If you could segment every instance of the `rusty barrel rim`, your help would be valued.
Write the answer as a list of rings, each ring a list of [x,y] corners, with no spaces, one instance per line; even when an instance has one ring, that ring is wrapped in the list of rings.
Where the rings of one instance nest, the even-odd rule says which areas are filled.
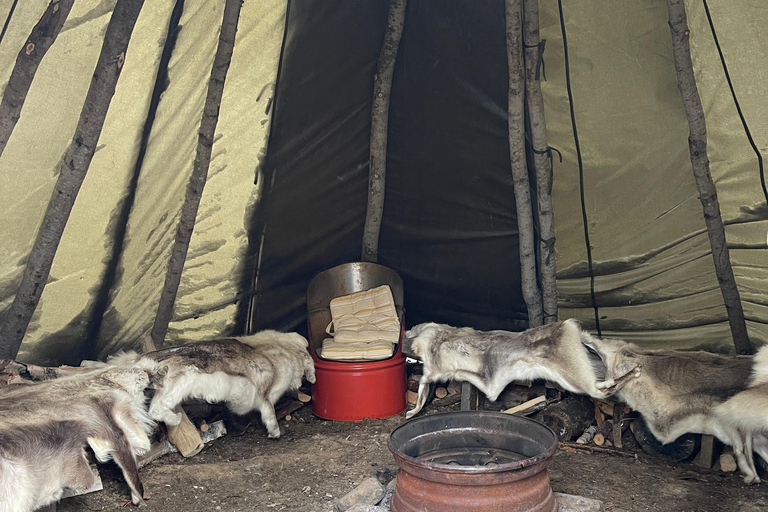
[[[539,466],[535,472],[545,469],[558,448],[558,440],[554,431],[544,424],[530,418],[491,411],[455,411],[451,412],[437,413],[410,420],[394,429],[388,439],[388,447],[394,457],[413,467],[422,468],[442,473],[470,475],[477,475],[513,472],[519,472],[524,469]],[[541,447],[540,452],[517,461],[502,463],[492,466],[459,466],[429,461],[404,453],[404,438],[411,440],[435,432],[429,428],[436,424],[453,424],[452,430],[474,430],[480,433],[488,430],[473,425],[479,425],[484,420],[492,420],[532,431],[536,434]],[[411,438],[412,432],[422,432],[422,434]],[[457,428],[456,425],[466,425]]]

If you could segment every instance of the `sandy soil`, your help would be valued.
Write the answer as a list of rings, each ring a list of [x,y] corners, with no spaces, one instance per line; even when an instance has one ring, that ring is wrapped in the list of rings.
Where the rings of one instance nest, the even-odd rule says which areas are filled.
[[[403,415],[387,419],[348,423],[324,421],[312,415],[307,406],[280,423],[284,433],[280,440],[269,440],[258,420],[241,435],[230,434],[210,444],[197,456],[187,459],[175,454],[166,456],[141,469],[141,476],[150,498],[143,510],[168,512],[209,511],[285,511],[325,512],[333,510],[334,500],[350,491],[366,477],[375,476],[384,484],[396,475],[397,468],[387,446],[388,433],[405,419]],[[768,509],[768,483],[750,486],[743,484],[738,474],[699,469],[688,462],[673,466],[637,450],[637,459],[598,454],[557,453],[549,470],[553,490],[602,500],[611,512],[659,511],[676,512],[700,511],[749,512]],[[125,506],[130,494],[116,466],[102,465],[100,469],[105,489],[93,494],[66,499],[59,504],[59,511],[114,510]],[[627,445],[635,446],[628,430]],[[441,410],[457,409],[455,405]],[[427,414],[437,410],[428,407]]]

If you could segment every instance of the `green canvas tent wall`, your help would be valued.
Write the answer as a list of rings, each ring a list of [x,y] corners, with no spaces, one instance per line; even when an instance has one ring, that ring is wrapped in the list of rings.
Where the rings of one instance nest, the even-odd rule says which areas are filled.
[[[388,1],[261,0],[244,2],[224,94],[209,173],[168,336],[170,342],[263,328],[304,330],[306,285],[314,274],[336,264],[359,259],[366,200],[372,83],[386,23]],[[554,200],[560,318],[575,317],[592,329],[596,313],[604,335],[615,335],[651,347],[733,347],[688,155],[688,129],[676,83],[664,0],[626,2],[568,1],[540,0],[542,38],[546,39],[543,88],[550,145],[563,156],[554,162]],[[524,329],[527,319],[520,288],[517,230],[506,133],[506,68],[503,1],[410,0],[395,72],[390,113],[387,190],[379,259],[404,277],[408,324],[429,320],[484,328]],[[50,278],[21,348],[19,360],[75,363],[84,355],[101,357],[132,346],[151,327],[190,170],[225,1],[147,0],[137,23],[99,144],[56,255]],[[768,44],[768,8],[760,0],[687,0],[693,62],[708,125],[711,172],[717,186],[736,279],[752,342],[768,342],[768,213],[761,165],[768,143]],[[0,311],[11,303],[56,178],[54,171],[72,137],[115,0],[76,0],[65,26],[39,67],[15,130],[0,161]],[[49,2],[45,0],[0,0],[0,84],[6,84],[17,54]],[[591,244],[592,262],[587,262],[586,243]],[[566,88],[566,63],[572,92]]]

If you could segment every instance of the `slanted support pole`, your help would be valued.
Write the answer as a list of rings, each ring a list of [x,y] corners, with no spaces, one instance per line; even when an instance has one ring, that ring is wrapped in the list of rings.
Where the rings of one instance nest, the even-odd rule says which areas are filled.
[[[547,140],[547,132],[540,78],[540,71],[543,64],[544,41],[540,41],[539,26],[539,13],[538,0],[523,0],[525,76],[525,84],[532,150],[534,155],[534,165],[536,180],[537,206],[537,215],[539,231],[539,257],[538,266],[543,308],[543,324],[549,324],[558,320],[558,297],[556,279],[554,215],[551,198],[553,161]]]
[[[107,28],[99,57],[72,142],[66,151],[58,168],[58,177],[23,274],[22,281],[9,309],[4,312],[0,326],[0,359],[16,357],[27,328],[48,279],[54,257],[76,198],[90,165],[124,62],[129,41],[144,0],[118,0]]]
[[[199,206],[207,178],[216,126],[227,73],[230,65],[241,8],[243,0],[226,0],[219,40],[212,68],[198,136],[197,150],[192,173],[187,188],[175,240],[166,274],[165,282],[151,334],[152,340],[157,348],[162,348],[165,336],[173,313],[173,309]]]
[[[74,0],[51,0],[48,7],[38,22],[33,28],[24,46],[18,55],[0,104],[0,157],[2,155],[9,139],[17,123],[28,92],[40,63],[50,47],[56,39],[71,10]]]
[[[714,262],[715,270],[725,305],[736,352],[740,354],[752,354],[752,348],[748,335],[740,297],[731,265],[728,248],[715,185],[710,173],[707,151],[707,140],[705,116],[695,80],[689,45],[689,32],[684,0],[667,0],[673,52],[678,84],[690,130],[688,141],[693,172],[702,206]]]
[[[525,84],[522,36],[522,17],[521,0],[505,0],[507,57],[509,70],[508,110],[509,142],[519,236],[522,294],[527,307],[529,327],[542,326],[543,316],[541,294],[538,285],[535,252],[535,241],[530,190],[525,151]]]
[[[368,201],[363,234],[362,261],[376,262],[378,257],[378,246],[384,206],[387,144],[388,116],[392,82],[397,54],[404,27],[406,4],[406,0],[390,0],[388,23],[378,63],[376,75],[374,79],[374,89],[372,107],[369,169]]]

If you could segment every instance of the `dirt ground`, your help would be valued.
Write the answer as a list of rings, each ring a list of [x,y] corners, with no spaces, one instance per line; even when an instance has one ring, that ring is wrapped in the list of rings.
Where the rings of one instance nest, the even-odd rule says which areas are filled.
[[[211,443],[197,456],[185,460],[177,454],[168,455],[141,469],[141,476],[149,498],[145,511],[181,512],[196,511],[285,511],[325,512],[333,510],[334,500],[350,491],[366,477],[375,476],[384,484],[396,476],[397,468],[387,446],[388,433],[404,421],[404,414],[389,419],[358,422],[329,422],[313,416],[307,406],[292,414],[292,419],[280,421],[283,436],[278,440],[269,440],[257,419],[242,435],[230,434]],[[552,490],[602,500],[610,512],[651,511],[682,512],[698,511],[749,512],[768,509],[768,482],[750,486],[744,484],[738,474],[701,469],[687,462],[674,466],[637,450],[637,459],[600,454],[557,453],[549,469]],[[128,490],[116,466],[100,465],[105,491],[63,500],[57,508],[61,511],[131,510]],[[435,408],[426,408],[426,414],[436,412]],[[458,409],[456,404],[440,410]]]

